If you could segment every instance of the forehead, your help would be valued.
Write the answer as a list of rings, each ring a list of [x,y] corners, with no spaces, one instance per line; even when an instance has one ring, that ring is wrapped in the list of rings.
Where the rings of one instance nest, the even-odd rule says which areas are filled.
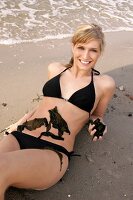
[[[89,47],[94,48],[100,48],[100,41],[96,40],[91,40],[85,43],[77,43],[76,46],[81,46],[79,45],[86,47],[91,48]]]

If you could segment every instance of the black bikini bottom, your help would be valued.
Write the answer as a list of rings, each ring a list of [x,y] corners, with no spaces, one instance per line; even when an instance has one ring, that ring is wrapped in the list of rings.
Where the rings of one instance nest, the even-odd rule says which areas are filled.
[[[64,147],[61,146],[42,139],[38,138],[35,137],[21,132],[15,131],[14,131],[9,134],[11,134],[16,138],[20,146],[20,149],[47,149],[55,151],[57,154],[59,156],[61,165],[60,166],[60,171],[62,167],[62,161],[63,157],[62,153],[64,153],[68,158],[70,161],[70,157],[73,153],[73,151],[71,152],[67,151]]]

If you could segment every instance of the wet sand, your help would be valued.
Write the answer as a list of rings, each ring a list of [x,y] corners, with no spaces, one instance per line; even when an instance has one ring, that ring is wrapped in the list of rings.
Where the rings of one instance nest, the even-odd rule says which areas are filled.
[[[79,200],[81,199],[86,200],[106,199],[105,200],[133,200],[133,191],[132,193],[133,181],[132,173],[133,165],[133,125],[133,89],[132,85],[133,67],[133,59],[132,55],[133,49],[133,43],[132,32],[115,32],[113,33],[106,33],[106,47],[104,53],[96,67],[99,70],[110,75],[115,79],[117,88],[114,96],[109,106],[105,116],[105,121],[108,125],[108,132],[105,136],[102,142],[92,142],[90,137],[87,135],[86,126],[79,134],[75,146],[75,151],[81,154],[81,157],[72,157],[69,168],[62,181],[57,184],[53,187],[44,191],[22,190],[14,188],[10,188],[6,194],[6,200],[19,200],[23,199],[52,200],[54,199],[59,200],[66,199]],[[47,67],[48,63],[55,61],[64,63],[68,62],[71,55],[70,40],[68,37],[67,39],[46,41],[30,44],[21,44],[9,46],[0,46],[0,67],[1,71],[0,76],[0,113],[0,131],[17,120],[25,113],[33,108],[40,101],[42,93],[41,89],[47,78]]]

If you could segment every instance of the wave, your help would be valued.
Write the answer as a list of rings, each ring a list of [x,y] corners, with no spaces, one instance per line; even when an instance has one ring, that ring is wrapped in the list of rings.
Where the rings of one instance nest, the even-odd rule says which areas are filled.
[[[2,0],[0,6],[0,16],[1,20],[0,37],[0,44],[8,45],[21,43],[36,42],[48,40],[53,39],[60,39],[70,37],[73,32],[78,25],[90,22],[98,24],[102,27],[104,32],[125,31],[133,31],[133,0],[88,0],[80,1],[76,0],[69,2],[69,0],[49,0],[45,1],[39,0],[20,0],[14,1],[6,0]]]

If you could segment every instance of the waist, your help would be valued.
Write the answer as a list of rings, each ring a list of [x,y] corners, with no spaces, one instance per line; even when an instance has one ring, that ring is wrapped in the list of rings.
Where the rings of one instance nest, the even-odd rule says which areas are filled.
[[[70,159],[70,157],[73,153],[73,151],[70,151],[68,150],[64,147],[60,145],[50,142],[46,140],[43,140],[39,138],[35,137],[31,135],[26,134],[22,132],[16,131],[11,132],[11,134],[18,140],[20,147],[20,149],[47,149],[52,150],[63,153]]]
[[[75,138],[77,134],[83,126],[85,123],[87,117],[88,119],[88,115],[84,115],[84,113],[80,113],[73,109],[73,110],[69,108],[67,113],[66,110],[67,110],[66,105],[64,109],[64,103],[62,107],[61,102],[58,102],[57,106],[53,106],[53,105],[50,101],[48,105],[47,103],[43,101],[33,116],[21,125],[20,126],[19,125],[17,130],[36,137],[40,137],[45,140],[58,144],[70,149],[70,150],[73,149]],[[49,104],[50,108],[48,106]]]
[[[69,135],[66,133],[63,135],[61,139],[58,136],[58,135],[55,130],[51,130],[48,132],[42,128],[39,128],[39,129],[32,131],[30,131],[26,129],[23,130],[23,133],[34,137],[39,138],[42,140],[50,142],[55,144],[60,145],[65,148],[69,151],[73,151],[73,149],[75,141],[75,137],[72,133]]]

